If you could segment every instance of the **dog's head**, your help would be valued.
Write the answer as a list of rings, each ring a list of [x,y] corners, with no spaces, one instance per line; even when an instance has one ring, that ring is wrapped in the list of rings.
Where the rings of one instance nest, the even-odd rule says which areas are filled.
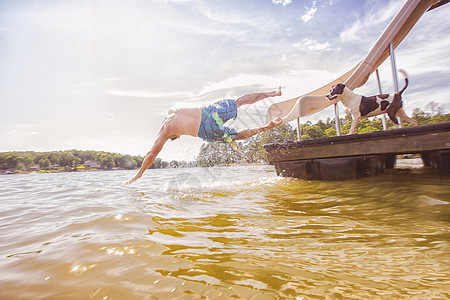
[[[338,84],[333,86],[332,87],[329,94],[327,95],[326,96],[329,101],[336,99],[338,97],[343,94],[345,87],[345,85],[341,83]]]

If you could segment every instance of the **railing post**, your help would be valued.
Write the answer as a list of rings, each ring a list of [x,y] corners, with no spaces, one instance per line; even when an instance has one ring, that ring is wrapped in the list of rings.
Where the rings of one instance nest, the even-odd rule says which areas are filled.
[[[394,87],[395,93],[399,91],[398,85],[397,70],[395,58],[395,55],[393,42],[392,41],[389,45],[390,52],[391,66],[393,78]],[[398,120],[401,128],[403,127],[403,123],[401,119],[398,116]]]
[[[339,116],[338,103],[335,103],[334,105],[335,119],[335,123],[337,136],[341,136],[342,135],[341,130],[341,126]]]
[[[382,90],[381,85],[379,73],[378,69],[376,69],[376,75],[379,89],[379,93],[380,95],[382,94]],[[387,122],[386,115],[384,114],[382,114],[382,120],[383,130],[387,130]]]
[[[301,131],[300,118],[297,118],[297,130],[298,140],[300,143],[301,139]]]

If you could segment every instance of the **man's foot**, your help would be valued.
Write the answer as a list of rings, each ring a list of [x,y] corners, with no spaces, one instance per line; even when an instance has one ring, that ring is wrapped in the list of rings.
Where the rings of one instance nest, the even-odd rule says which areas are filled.
[[[272,95],[273,97],[277,96],[281,96],[282,92],[281,91],[281,86],[279,86],[273,93],[272,91]]]
[[[277,89],[277,96],[281,96],[282,94],[281,90],[281,86],[280,85]]]

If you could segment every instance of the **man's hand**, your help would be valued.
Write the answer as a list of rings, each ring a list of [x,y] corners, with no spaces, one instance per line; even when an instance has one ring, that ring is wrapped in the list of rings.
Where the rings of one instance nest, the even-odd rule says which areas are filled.
[[[268,129],[270,129],[278,126],[282,124],[283,124],[283,119],[279,117],[276,118],[268,123],[267,125]]]
[[[142,176],[138,174],[136,175],[125,183],[127,185],[133,182],[141,177]]]

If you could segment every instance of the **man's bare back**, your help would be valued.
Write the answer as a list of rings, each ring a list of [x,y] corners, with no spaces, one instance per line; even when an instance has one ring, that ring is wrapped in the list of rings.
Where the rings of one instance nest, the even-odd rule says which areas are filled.
[[[168,115],[164,120],[162,125],[166,124],[171,127],[169,130],[171,133],[170,139],[175,139],[182,135],[189,135],[197,137],[200,125],[202,114],[202,107],[196,108],[171,108]]]

